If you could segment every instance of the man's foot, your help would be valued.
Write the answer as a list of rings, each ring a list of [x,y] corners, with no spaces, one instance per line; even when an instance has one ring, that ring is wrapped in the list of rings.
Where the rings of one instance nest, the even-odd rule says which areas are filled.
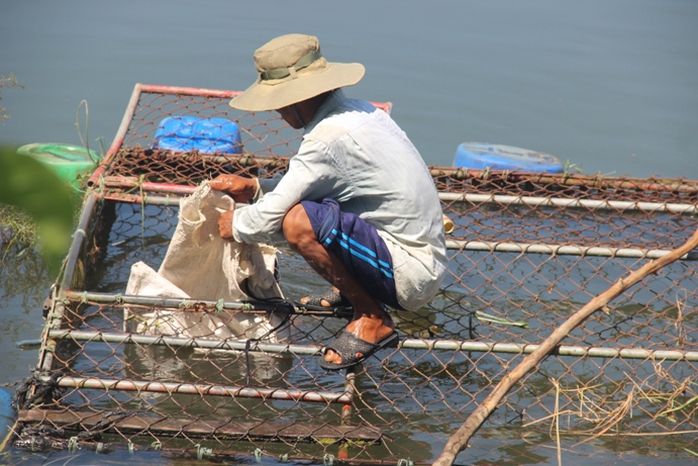
[[[337,339],[338,340],[346,334],[354,337],[352,341],[356,340],[364,342],[363,346],[357,343],[354,353],[346,353],[351,348],[335,348],[335,344],[329,345],[324,358],[324,362],[328,363],[337,369],[357,364],[388,344],[392,343],[393,335],[396,344],[397,338],[393,323],[389,316],[383,312],[383,316],[369,315],[364,314],[349,323]],[[342,342],[348,338],[345,336]],[[372,348],[372,346],[377,346],[377,348]]]
[[[389,335],[374,344],[357,337],[345,330],[342,330],[338,337],[328,348],[335,356],[339,358],[339,362],[329,361],[322,359],[319,362],[319,366],[327,370],[333,371],[354,366],[361,363],[381,349],[389,347],[397,347],[399,340],[397,332],[393,330]]]
[[[332,310],[336,311],[341,310],[352,309],[352,306],[348,299],[341,294],[336,288],[332,288],[322,295],[311,295],[300,299],[296,304],[308,310]]]

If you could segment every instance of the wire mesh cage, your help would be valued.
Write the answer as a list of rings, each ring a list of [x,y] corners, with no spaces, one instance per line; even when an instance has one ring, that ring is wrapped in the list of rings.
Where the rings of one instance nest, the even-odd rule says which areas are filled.
[[[395,311],[391,314],[402,337],[398,348],[381,352],[358,367],[337,373],[326,372],[317,365],[322,349],[347,322],[348,315],[331,311],[308,311],[293,305],[291,300],[228,302],[212,299],[158,297],[124,294],[132,264],[144,260],[156,269],[162,261],[178,220],[179,201],[203,181],[225,172],[265,178],[283,173],[302,136],[271,113],[234,113],[226,103],[236,92],[137,85],[120,129],[102,165],[88,181],[91,186],[64,271],[51,297],[37,370],[18,392],[19,422],[13,443],[32,449],[118,446],[135,450],[159,449],[184,452],[199,458],[240,454],[273,456],[283,459],[368,463],[432,463],[448,439],[494,386],[574,311],[626,274],[683,243],[696,228],[698,183],[684,180],[613,178],[567,173],[556,175],[430,167],[445,213],[454,225],[447,241],[450,273],[436,298],[419,312]],[[481,435],[509,439],[557,431],[577,440],[624,438],[628,447],[647,444],[668,457],[688,459],[698,448],[698,340],[696,257],[692,252],[626,292],[568,336],[564,344],[516,384],[488,421]],[[327,285],[288,247],[278,243],[279,280],[286,298],[324,291]],[[204,323],[243,315],[273,322],[274,338],[221,338]],[[196,148],[161,145],[164,118],[182,116],[170,136],[188,141],[189,117],[216,125]],[[161,331],[166,319],[178,319],[181,333]],[[164,317],[143,326],[145,315]],[[387,112],[391,104],[377,104]]]

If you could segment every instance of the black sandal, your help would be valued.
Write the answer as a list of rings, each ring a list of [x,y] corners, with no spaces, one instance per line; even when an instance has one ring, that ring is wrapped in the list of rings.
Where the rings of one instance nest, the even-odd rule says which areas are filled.
[[[321,368],[330,371],[334,371],[355,366],[361,363],[382,349],[392,347],[397,347],[399,343],[399,335],[394,331],[379,342],[377,343],[371,343],[357,337],[345,330],[342,330],[332,344],[327,346],[326,350],[330,349],[336,352],[342,359],[341,363],[337,364],[326,361],[322,355],[318,363]],[[362,356],[356,357],[359,352]]]
[[[300,307],[308,310],[319,311],[333,311],[335,314],[354,309],[348,299],[333,289],[331,289],[322,295],[309,295],[304,303],[296,300],[295,304]],[[322,304],[323,300],[329,303],[329,307]]]

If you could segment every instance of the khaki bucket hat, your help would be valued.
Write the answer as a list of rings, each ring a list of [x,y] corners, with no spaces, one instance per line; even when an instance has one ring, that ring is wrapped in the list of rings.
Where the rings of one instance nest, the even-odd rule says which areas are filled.
[[[254,61],[258,74],[257,81],[241,94],[230,101],[230,107],[246,111],[263,111],[279,109],[305,100],[331,90],[356,84],[361,80],[365,72],[364,66],[358,63],[330,63],[321,55],[319,40],[314,36],[299,34],[288,34],[273,39],[255,51]]]

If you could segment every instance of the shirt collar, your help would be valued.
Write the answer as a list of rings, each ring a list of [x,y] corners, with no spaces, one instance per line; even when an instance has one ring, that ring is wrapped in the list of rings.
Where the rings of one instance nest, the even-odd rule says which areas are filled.
[[[309,132],[322,120],[330,113],[348,99],[341,88],[332,91],[328,97],[318,109],[313,119],[305,128],[305,133]]]

